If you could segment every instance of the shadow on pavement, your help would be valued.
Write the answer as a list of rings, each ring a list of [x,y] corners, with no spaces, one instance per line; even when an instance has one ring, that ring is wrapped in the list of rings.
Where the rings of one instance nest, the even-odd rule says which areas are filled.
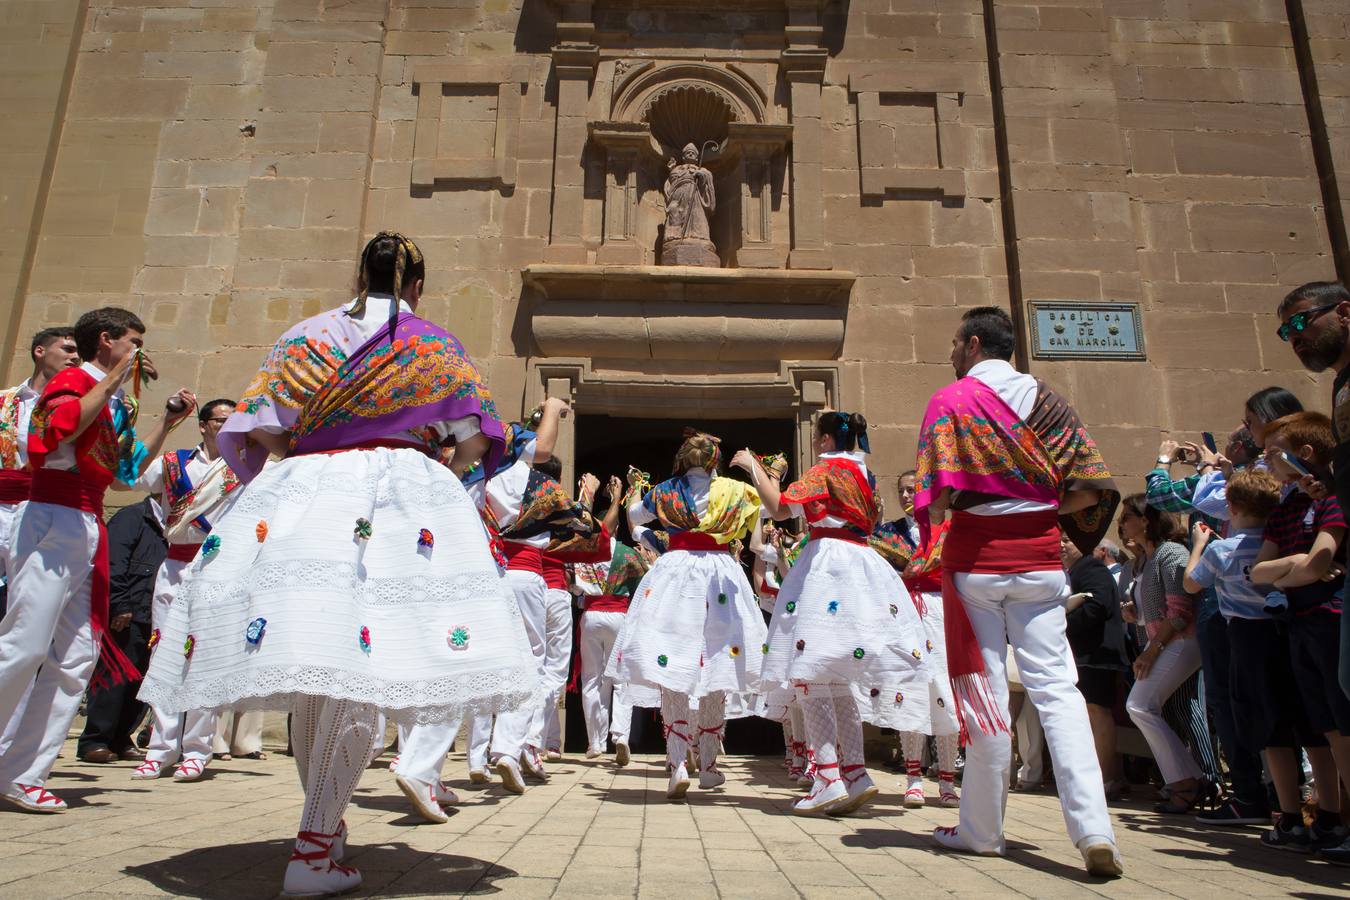
[[[125,867],[123,873],[170,893],[216,900],[235,900],[278,896],[292,844],[290,840],[268,840],[186,851],[157,862]],[[356,846],[350,864],[356,865],[364,877],[360,893],[394,897],[439,894],[494,894],[507,887],[497,883],[518,877],[516,871],[480,859],[417,850],[403,843]]]

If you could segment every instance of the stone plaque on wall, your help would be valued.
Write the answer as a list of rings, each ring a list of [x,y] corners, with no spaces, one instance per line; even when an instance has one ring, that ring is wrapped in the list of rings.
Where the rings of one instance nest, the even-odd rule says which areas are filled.
[[[1146,360],[1139,303],[1085,303],[1050,301],[1029,301],[1033,357],[1039,359],[1075,359]]]

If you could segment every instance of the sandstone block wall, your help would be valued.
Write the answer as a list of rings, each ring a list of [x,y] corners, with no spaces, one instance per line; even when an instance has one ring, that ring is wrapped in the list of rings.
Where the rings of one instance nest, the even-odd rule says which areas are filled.
[[[950,333],[965,307],[1042,300],[1137,300],[1143,311],[1148,362],[1029,362],[1072,397],[1121,476],[1142,475],[1164,430],[1225,432],[1238,424],[1242,396],[1276,382],[1325,409],[1328,380],[1307,375],[1274,333],[1273,304],[1297,283],[1350,273],[1345,225],[1350,167],[1350,12],[1333,0],[867,0],[821,3],[757,0],[732,11],[705,2],[560,4],[530,0],[17,0],[5,5],[0,105],[8,114],[0,291],[14,302],[5,320],[10,382],[24,375],[28,334],[109,302],[138,310],[151,329],[149,344],[167,375],[152,400],[180,381],[209,396],[234,395],[287,324],[351,296],[356,252],[373,231],[395,227],[417,238],[432,264],[424,313],[458,333],[486,371],[505,413],[514,414],[538,395],[548,362],[531,335],[532,303],[521,270],[547,261],[597,264],[607,235],[607,175],[586,128],[611,116],[609,101],[626,68],[646,60],[691,60],[735,67],[765,85],[770,118],[796,134],[777,164],[764,261],[855,273],[842,346],[826,364],[839,371],[834,403],[863,410],[876,427],[874,468],[885,477],[909,467],[924,399],[949,378]],[[780,376],[778,361],[648,360],[587,355],[594,378],[665,380],[672,396],[702,389],[710,379],[744,379],[750,392]],[[419,182],[413,170],[431,158],[467,161],[484,178]],[[785,46],[823,59],[817,88],[778,61]],[[644,191],[638,217],[659,216],[660,194]]]

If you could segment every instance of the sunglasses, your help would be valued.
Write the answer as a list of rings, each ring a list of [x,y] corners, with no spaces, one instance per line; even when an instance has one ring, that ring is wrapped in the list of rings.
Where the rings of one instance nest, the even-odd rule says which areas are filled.
[[[1339,302],[1306,309],[1292,315],[1286,323],[1281,324],[1277,330],[1278,337],[1285,342],[1289,342],[1291,333],[1302,333],[1316,316],[1335,308]]]

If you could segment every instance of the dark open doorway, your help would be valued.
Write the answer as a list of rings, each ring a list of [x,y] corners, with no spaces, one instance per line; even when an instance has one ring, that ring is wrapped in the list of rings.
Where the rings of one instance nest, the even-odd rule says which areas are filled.
[[[575,422],[575,473],[592,472],[604,483],[610,474],[623,478],[630,464],[650,474],[655,483],[669,476],[673,459],[686,425],[721,437],[724,454],[724,475],[744,477],[740,470],[726,470],[725,461],[743,446],[762,454],[781,452],[793,461],[796,426],[795,418],[768,419],[680,420],[580,415]],[[774,754],[783,752],[782,732],[779,725],[756,717],[729,721],[724,742],[726,752],[734,754]],[[635,752],[656,753],[665,752],[658,710],[635,709],[630,745]],[[586,749],[586,732],[578,695],[571,694],[567,704],[566,750],[581,753]],[[631,541],[625,517],[620,517],[620,540]],[[597,501],[597,513],[602,512],[607,505],[603,498]],[[788,481],[795,477],[795,467],[788,472]]]

